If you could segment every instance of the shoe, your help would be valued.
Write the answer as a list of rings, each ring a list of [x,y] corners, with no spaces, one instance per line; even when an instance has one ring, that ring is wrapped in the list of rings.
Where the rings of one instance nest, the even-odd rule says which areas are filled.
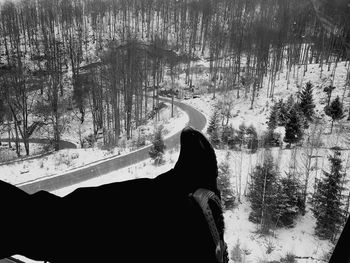
[[[185,188],[187,192],[192,193],[200,188],[204,188],[214,192],[215,194],[219,195],[219,190],[218,192],[216,181],[218,174],[217,162],[215,152],[209,141],[207,139],[202,133],[189,126],[183,129],[180,138],[180,154],[177,162],[175,165],[174,170],[177,177],[181,182],[181,185]]]

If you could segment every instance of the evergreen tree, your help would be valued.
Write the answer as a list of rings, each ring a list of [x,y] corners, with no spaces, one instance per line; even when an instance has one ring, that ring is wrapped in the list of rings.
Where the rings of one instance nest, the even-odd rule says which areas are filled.
[[[287,113],[293,108],[294,108],[295,104],[296,104],[294,99],[293,95],[290,95],[288,98],[286,104],[285,102],[285,106]]]
[[[270,113],[267,124],[268,126],[268,130],[273,132],[276,128],[278,124],[278,105],[276,102],[271,108]]]
[[[218,175],[217,186],[221,193],[221,198],[224,208],[228,210],[229,209],[233,208],[235,199],[233,188],[230,181],[231,175],[231,171],[229,166],[228,155],[226,159],[226,160],[219,165],[218,170]]]
[[[299,142],[302,138],[303,134],[302,127],[302,120],[296,107],[294,107],[289,111],[288,118],[288,119],[285,125],[285,133],[284,142],[290,144]]]
[[[281,191],[280,191],[278,196],[279,204],[279,225],[284,226],[293,226],[294,220],[299,213],[301,208],[301,201],[302,197],[300,192],[301,186],[296,177],[289,173],[287,177],[280,179],[280,187]]]
[[[277,122],[278,126],[284,126],[287,121],[288,117],[288,111],[286,105],[283,101],[283,99],[281,99],[276,103],[277,113]]]
[[[157,165],[162,163],[163,159],[164,152],[166,148],[166,146],[165,146],[162,134],[162,127],[160,126],[155,133],[154,140],[153,140],[151,149],[149,152],[150,157],[152,158]]]
[[[340,99],[338,95],[335,100],[328,106],[325,107],[325,114],[331,117],[332,118],[331,127],[331,132],[332,134],[333,125],[335,120],[339,120],[343,118],[344,118],[343,105],[340,101]]]
[[[263,165],[258,165],[255,169],[251,176],[251,182],[249,185],[248,200],[250,201],[252,210],[249,216],[249,220],[255,223],[260,224],[260,230],[264,233],[268,233],[271,228],[277,223],[278,217],[279,205],[279,201],[277,197],[280,190],[278,179],[279,175],[276,169],[271,156],[269,152],[264,162]]]
[[[220,113],[217,107],[216,108],[215,106],[214,111],[210,119],[208,128],[207,129],[207,134],[208,132],[210,142],[215,146],[216,146],[220,143],[219,132]]]
[[[304,125],[306,129],[308,127],[308,123],[311,122],[314,114],[314,111],[315,105],[313,101],[312,86],[312,85],[309,81],[306,85],[306,86],[299,94],[299,108],[301,112],[302,112],[305,119],[305,122]]]
[[[316,220],[315,233],[320,237],[334,241],[340,229],[346,218],[345,219],[343,208],[342,196],[345,173],[342,172],[342,161],[340,156],[340,152],[336,150],[333,156],[328,157],[331,165],[330,172],[323,171],[324,177],[319,180],[314,196],[313,194],[312,210]]]

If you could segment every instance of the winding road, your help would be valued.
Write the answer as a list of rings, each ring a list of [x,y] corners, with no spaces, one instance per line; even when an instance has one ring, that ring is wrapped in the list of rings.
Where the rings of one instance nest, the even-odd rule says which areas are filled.
[[[41,190],[50,191],[58,190],[58,189],[76,184],[84,181],[125,167],[149,158],[149,152],[151,144],[140,149],[125,155],[113,157],[103,161],[99,161],[94,164],[90,164],[86,167],[66,173],[60,175],[56,175],[27,182],[17,185],[16,186],[28,193],[34,193]],[[205,116],[197,110],[190,106],[174,100],[174,104],[187,113],[189,117],[189,121],[188,125],[192,126],[198,130],[202,130],[205,126],[206,120]],[[164,140],[168,150],[169,149],[176,147],[179,143],[181,131]],[[171,100],[163,98],[163,101],[171,103]]]

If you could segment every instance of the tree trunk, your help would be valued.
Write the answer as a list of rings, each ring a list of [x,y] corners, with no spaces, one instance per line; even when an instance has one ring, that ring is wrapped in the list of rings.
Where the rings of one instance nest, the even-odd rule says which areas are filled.
[[[330,134],[332,134],[333,126],[334,122],[333,118],[331,124],[331,129]]]

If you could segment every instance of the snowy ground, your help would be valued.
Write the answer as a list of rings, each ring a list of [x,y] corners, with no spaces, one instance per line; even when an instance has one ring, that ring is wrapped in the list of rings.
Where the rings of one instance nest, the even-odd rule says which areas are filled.
[[[302,73],[291,76],[289,86],[282,72],[280,78],[276,80],[275,87],[274,98],[267,98],[267,79],[264,80],[263,88],[259,92],[259,97],[255,99],[252,110],[251,107],[250,92],[245,98],[244,90],[240,90],[240,97],[237,99],[237,91],[233,90],[229,94],[217,92],[215,100],[212,94],[204,94],[197,98],[184,101],[193,106],[202,112],[209,120],[212,113],[213,106],[220,100],[229,97],[233,99],[233,108],[231,112],[233,116],[230,121],[234,128],[238,128],[240,124],[245,123],[248,127],[251,123],[257,129],[258,133],[267,129],[266,123],[270,109],[274,102],[284,98],[284,102],[291,94],[295,95],[298,90],[298,86],[305,87],[306,82],[310,81],[314,87],[313,94],[316,106],[315,110],[318,115],[324,117],[323,121],[327,124],[327,131],[330,132],[330,124],[329,117],[322,115],[326,100],[326,95],[323,88],[333,84],[336,88],[332,94],[331,101],[338,96],[342,98],[345,89],[346,90],[344,100],[344,109],[347,113],[350,106],[350,89],[346,85],[346,77],[348,66],[344,61],[338,64],[333,76],[333,70],[329,71],[323,71],[322,78],[318,64],[309,64],[308,71],[303,77]],[[300,68],[300,72],[304,71]]]
[[[296,262],[320,262],[329,251],[331,246],[328,241],[320,240],[314,236],[313,230],[315,225],[315,220],[311,213],[308,211],[305,216],[298,218],[295,227],[279,229],[275,231],[274,236],[262,236],[256,232],[257,230],[256,225],[248,220],[249,213],[251,209],[249,204],[244,197],[242,203],[231,211],[227,211],[224,215],[226,228],[225,235],[225,239],[228,245],[229,253],[231,256],[233,248],[239,244],[239,252],[244,262],[268,262],[274,260],[279,260],[284,257],[289,253],[293,254],[299,257],[309,257],[315,259],[302,260],[300,259]],[[231,260],[229,262],[235,262]]]
[[[250,174],[255,166],[262,163],[263,151],[259,151],[255,154],[251,154],[239,151],[229,151],[229,157],[228,162],[230,166],[231,176],[231,183],[235,193],[241,192],[241,203],[236,205],[231,211],[226,211],[225,215],[225,223],[226,227],[225,238],[228,244],[230,254],[238,242],[240,247],[241,255],[246,261],[242,262],[260,262],[278,260],[289,252],[299,257],[310,257],[318,259],[322,259],[326,253],[332,249],[330,242],[318,239],[314,234],[315,219],[308,208],[305,216],[301,216],[297,219],[295,227],[291,228],[284,228],[275,230],[274,236],[263,236],[257,233],[257,225],[249,221],[248,217],[251,210],[250,205],[245,196],[250,178]],[[283,176],[290,168],[293,164],[291,156],[292,150],[273,148],[272,155],[278,164],[280,174]],[[312,191],[315,178],[315,173],[318,172],[318,178],[321,174],[322,168],[327,169],[327,163],[320,161],[319,168],[311,173],[310,178],[309,191]],[[227,154],[227,150],[217,150],[218,163],[223,162],[226,158]],[[300,165],[303,156],[301,148],[297,153],[297,159]],[[318,261],[304,261],[300,260],[297,262],[320,262]],[[300,174],[300,180],[303,180],[303,174]]]
[[[7,165],[0,165],[0,180],[2,180],[13,184],[17,184],[36,179],[41,177],[45,177],[66,172],[74,168],[85,166],[90,163],[122,154],[126,153],[136,149],[131,147],[132,141],[124,141],[124,146],[111,149],[105,150],[99,148],[67,149],[36,159],[18,162]],[[156,123],[152,122],[143,126],[144,134],[147,138],[151,138],[155,128],[158,125],[163,125],[163,135],[166,138],[181,130],[188,122],[188,115],[180,109],[176,107],[175,108],[174,118],[170,118],[170,104],[168,107],[162,110],[160,116],[160,121]],[[151,143],[148,139],[147,144]],[[135,140],[138,136],[134,136]]]
[[[8,142],[2,142],[2,144],[0,147],[0,164],[3,163],[16,159],[18,159],[15,149],[15,146],[13,142],[12,145],[12,149],[8,149]],[[30,146],[31,156],[39,155],[44,153],[45,151],[45,146],[42,144],[35,143],[31,143]],[[25,148],[23,143],[19,143],[21,150],[22,153],[25,152]],[[23,157],[24,159],[27,157]]]

